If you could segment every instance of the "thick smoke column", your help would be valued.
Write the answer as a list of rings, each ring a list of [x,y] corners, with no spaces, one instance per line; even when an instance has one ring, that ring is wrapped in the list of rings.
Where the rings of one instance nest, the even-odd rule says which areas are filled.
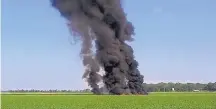
[[[96,94],[100,94],[103,90],[99,89],[98,82],[102,79],[105,85],[105,89],[111,94],[146,94],[146,93],[142,85],[143,81],[143,77],[137,68],[139,63],[134,59],[132,47],[125,43],[125,41],[131,41],[134,39],[131,37],[134,33],[134,28],[131,22],[127,21],[126,16],[121,6],[121,0],[52,0],[52,6],[56,8],[61,14],[65,18],[70,22],[71,31],[80,37],[82,41],[82,47],[81,54],[83,57],[83,65],[87,68],[82,78],[87,78],[88,83],[92,87],[92,91]],[[96,53],[97,54],[93,55],[92,46],[92,41],[95,41],[96,49]],[[101,66],[105,70],[105,74],[103,77],[98,74]]]

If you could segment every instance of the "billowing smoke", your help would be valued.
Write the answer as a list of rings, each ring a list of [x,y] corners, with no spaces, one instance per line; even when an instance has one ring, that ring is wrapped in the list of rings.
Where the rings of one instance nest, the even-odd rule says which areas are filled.
[[[69,22],[71,31],[82,40],[82,48],[80,53],[82,57],[84,65],[86,69],[83,78],[87,79],[89,86],[92,87],[92,92],[96,94],[101,94],[106,91],[111,94],[147,94],[142,86],[144,77],[142,76],[137,68],[139,63],[134,59],[133,51],[132,47],[127,44],[126,41],[133,41],[132,35],[134,35],[134,28],[131,22],[128,21],[121,5],[121,0],[52,0],[52,6],[56,8],[64,18],[66,18]],[[95,42],[96,49],[95,54],[91,48],[93,47],[92,42]],[[99,74],[100,68],[104,69],[105,73],[104,75]],[[99,87],[98,83],[102,80],[104,84],[104,87]]]

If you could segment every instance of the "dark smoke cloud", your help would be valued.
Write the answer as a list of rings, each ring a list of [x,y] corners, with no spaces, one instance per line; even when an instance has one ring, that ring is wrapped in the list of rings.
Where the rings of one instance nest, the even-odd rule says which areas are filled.
[[[80,53],[83,58],[83,65],[87,68],[82,78],[86,78],[88,83],[92,88],[92,92],[96,94],[101,94],[104,90],[108,90],[108,93],[113,94],[144,94],[146,93],[142,85],[143,81],[143,77],[137,68],[139,63],[134,59],[133,51],[132,47],[128,45],[125,41],[133,41],[132,35],[134,35],[134,28],[131,22],[128,21],[121,5],[121,0],[52,0],[52,6],[56,8],[64,18],[66,18],[70,23],[71,31],[81,38],[82,42],[82,48]],[[96,49],[96,53],[97,54],[93,55],[92,46],[92,41],[95,41]],[[102,76],[98,73],[101,67],[105,70],[105,74],[106,75]],[[101,88],[99,88],[98,82],[103,79],[105,86]]]

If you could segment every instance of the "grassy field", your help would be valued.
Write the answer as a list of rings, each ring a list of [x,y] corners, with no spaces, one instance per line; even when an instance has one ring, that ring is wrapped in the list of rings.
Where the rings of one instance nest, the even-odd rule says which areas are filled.
[[[146,96],[140,95],[123,95],[119,96],[103,95],[75,95],[77,94],[71,95],[56,94],[44,95],[34,94],[18,95],[6,94],[2,94],[2,108],[0,109],[216,109],[216,93],[150,93],[150,94]]]

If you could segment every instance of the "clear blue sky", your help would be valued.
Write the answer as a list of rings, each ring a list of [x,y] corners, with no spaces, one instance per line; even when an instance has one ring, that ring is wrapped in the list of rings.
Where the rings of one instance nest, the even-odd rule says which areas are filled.
[[[146,82],[211,82],[216,82],[216,0],[124,0],[123,4],[129,20],[132,21],[136,29],[135,41],[131,44],[134,49],[136,58],[140,64],[139,68],[141,72],[145,77]],[[2,0],[2,89],[27,89],[31,88],[38,89],[81,89],[86,87],[81,77],[83,73],[83,67],[79,55],[80,48],[79,43],[75,45],[70,45],[68,39],[70,36],[65,20],[61,17],[57,11],[51,7],[49,0]]]

